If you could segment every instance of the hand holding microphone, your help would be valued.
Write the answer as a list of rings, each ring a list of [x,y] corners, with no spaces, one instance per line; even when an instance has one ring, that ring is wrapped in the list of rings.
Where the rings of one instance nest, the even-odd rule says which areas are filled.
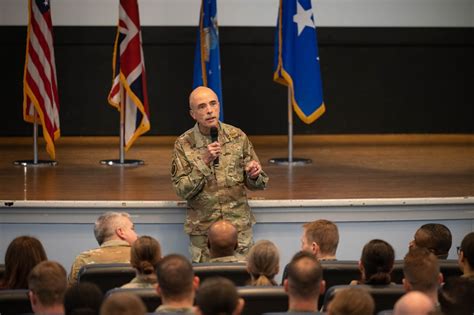
[[[221,152],[221,147],[219,142],[218,141],[218,129],[215,127],[211,127],[210,130],[211,139],[212,143],[207,146],[207,155],[205,158],[206,163],[209,164],[212,160],[214,165],[215,166],[219,166],[219,156]]]

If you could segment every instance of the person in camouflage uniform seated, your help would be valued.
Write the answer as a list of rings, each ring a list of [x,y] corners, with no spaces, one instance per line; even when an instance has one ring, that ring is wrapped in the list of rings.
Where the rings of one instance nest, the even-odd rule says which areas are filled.
[[[233,224],[228,221],[224,220],[219,220],[212,224],[208,231],[208,245],[210,256],[209,262],[235,262],[244,261],[244,258],[239,256],[234,253],[238,245],[238,234],[237,230]]]
[[[239,232],[237,253],[245,255],[253,243],[252,225],[256,222],[247,201],[246,188],[253,190],[264,189],[268,181],[268,177],[263,170],[251,143],[243,131],[230,125],[219,122],[219,102],[216,94],[210,89],[206,87],[197,87],[191,94],[189,99],[190,107],[190,114],[196,122],[195,126],[179,136],[175,143],[172,160],[171,175],[172,183],[178,196],[186,200],[188,207],[185,222],[185,231],[190,237],[190,250],[193,262],[207,262],[210,256],[207,247],[207,232],[211,224],[218,220],[224,219],[233,223]],[[212,142],[210,134],[211,127],[216,127],[218,131],[218,141]],[[218,157],[219,163],[214,162]]]
[[[82,266],[89,264],[108,263],[130,263],[130,256],[131,244],[137,239],[137,235],[134,229],[134,225],[130,218],[130,214],[123,212],[106,212],[96,220],[94,228],[94,235],[100,247],[95,249],[90,250],[83,252],[76,257],[71,268],[68,280],[69,286],[77,282],[78,274]]]

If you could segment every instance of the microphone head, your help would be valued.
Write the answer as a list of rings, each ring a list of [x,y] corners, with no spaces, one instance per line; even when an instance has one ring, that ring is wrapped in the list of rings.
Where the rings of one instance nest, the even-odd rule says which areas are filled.
[[[212,127],[211,126],[210,131],[211,140],[214,142],[218,140],[218,128],[216,127]]]

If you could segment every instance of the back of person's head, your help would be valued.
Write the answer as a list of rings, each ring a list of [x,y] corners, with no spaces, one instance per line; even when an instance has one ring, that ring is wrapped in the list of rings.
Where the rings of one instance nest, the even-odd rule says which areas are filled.
[[[460,246],[460,253],[462,256],[464,260],[469,266],[472,272],[473,270],[474,272],[474,232],[470,232],[472,233],[467,234],[463,239]]]
[[[247,260],[247,268],[252,280],[250,285],[261,286],[266,286],[277,285],[273,277],[279,272],[279,252],[275,244],[267,240],[260,240],[250,249]]]
[[[32,269],[40,262],[47,260],[47,256],[42,244],[37,238],[29,236],[20,236],[11,241],[5,253],[5,271],[3,279],[1,282],[0,287],[7,289],[28,289],[28,276]]]
[[[391,284],[391,278],[390,274],[394,263],[395,255],[393,247],[385,241],[377,239],[375,239],[368,242],[363,248],[361,258],[361,264],[363,268],[363,281],[365,284],[376,285]]]
[[[337,249],[339,241],[339,235],[337,226],[332,221],[322,219],[318,220],[304,224],[303,227],[305,232],[305,236],[309,244],[313,242],[317,243],[320,249],[322,255],[328,255],[335,256]]]
[[[394,307],[393,315],[427,315],[434,314],[435,310],[435,306],[431,300],[428,296],[420,292],[416,291],[411,291],[402,296],[396,303]]]
[[[349,288],[338,291],[328,306],[328,315],[370,315],[374,313],[375,308],[375,304],[374,300],[368,291],[361,288],[354,288]]]
[[[137,270],[139,274],[143,274],[147,275],[155,273],[156,266],[161,258],[161,246],[157,240],[149,236],[141,236],[132,244],[131,251],[131,257],[130,262],[133,267]]]
[[[161,259],[157,266],[157,270],[156,270],[158,285],[160,293],[163,297],[169,300],[179,300],[187,297],[191,295],[193,291],[194,272],[190,261],[181,255],[175,254],[170,254]]]
[[[426,248],[411,248],[404,259],[403,274],[404,272],[404,282],[405,286],[409,285],[409,290],[415,290],[427,293],[438,289],[440,281],[440,270],[437,257]]]
[[[450,231],[445,225],[441,224],[430,223],[421,226],[416,232],[414,238],[414,245],[417,247],[422,247],[427,248],[431,251],[440,259],[445,259],[448,257],[449,253],[452,243],[452,236]]]
[[[200,286],[196,295],[196,304],[198,308],[197,313],[199,315],[235,315],[240,314],[243,308],[243,300],[239,296],[236,288],[233,282],[228,279],[221,277],[213,277],[205,280]]]
[[[64,305],[65,315],[98,315],[99,313],[103,298],[103,294],[96,284],[85,282],[83,283],[78,283],[73,285],[66,290],[64,297]]]
[[[321,287],[322,285],[324,290],[323,277],[323,270],[319,261],[310,252],[301,251],[294,255],[287,268],[288,274],[287,284],[289,296],[305,300],[312,300],[316,301],[321,291]]]
[[[238,245],[238,233],[236,227],[230,222],[225,220],[217,221],[211,225],[208,231],[208,246],[210,250],[211,258],[230,256],[234,255],[234,252]]]
[[[97,241],[100,245],[109,240],[116,238],[116,230],[119,228],[124,228],[128,222],[132,222],[129,214],[125,212],[116,212],[110,211],[104,213],[96,220],[94,228],[94,234]]]
[[[147,310],[142,300],[137,296],[131,293],[120,292],[112,294],[105,299],[101,307],[100,311],[100,315],[142,315],[146,314]]]
[[[52,261],[43,261],[35,266],[30,273],[28,279],[28,287],[30,292],[34,294],[42,305],[48,307],[56,305],[62,305],[64,296],[67,286],[67,276],[66,271],[63,266],[56,262]]]
[[[474,314],[474,304],[473,300],[474,296],[474,281],[461,277],[452,277],[447,279],[443,286],[442,286],[438,292],[438,299],[442,313],[445,315],[470,315]]]

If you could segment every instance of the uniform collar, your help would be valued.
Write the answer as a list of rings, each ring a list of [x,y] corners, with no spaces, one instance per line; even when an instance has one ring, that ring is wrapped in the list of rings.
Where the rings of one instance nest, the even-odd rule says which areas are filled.
[[[199,127],[198,123],[196,123],[193,128],[194,138],[196,147],[199,148],[207,146],[211,142],[210,137],[211,136],[202,134],[199,128]],[[218,124],[218,139],[221,144],[229,142],[229,139],[225,129],[222,123],[220,121]]]
[[[130,247],[130,244],[127,242],[123,240],[110,240],[105,242],[99,247],[106,247],[121,246],[125,246]]]

